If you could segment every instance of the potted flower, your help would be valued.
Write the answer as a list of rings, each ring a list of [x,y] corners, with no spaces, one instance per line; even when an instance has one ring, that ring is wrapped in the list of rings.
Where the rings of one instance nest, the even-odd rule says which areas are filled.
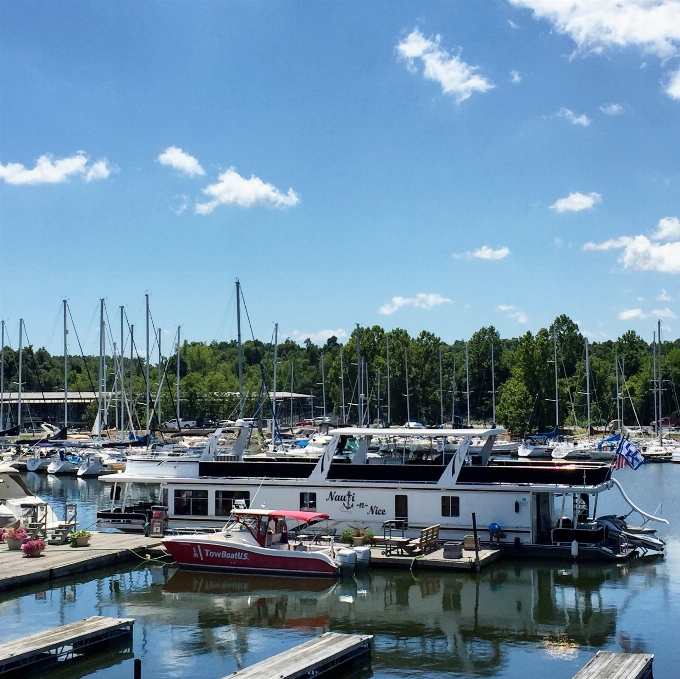
[[[0,543],[4,542],[5,534],[5,530],[4,528],[0,528]]]
[[[352,540],[353,546],[361,546],[365,544],[370,544],[374,535],[374,531],[367,529],[360,525],[358,525],[352,529]]]
[[[32,540],[28,540],[21,545],[21,549],[24,554],[24,556],[33,558],[40,557],[41,553],[45,549],[46,545],[45,541],[42,539],[34,539]]]
[[[27,531],[21,526],[8,528],[5,533],[5,539],[9,550],[17,550],[21,549],[22,544],[29,536]]]
[[[79,530],[70,534],[69,538],[70,546],[75,548],[76,547],[85,547],[89,546],[89,542],[91,537],[91,533],[85,530]]]

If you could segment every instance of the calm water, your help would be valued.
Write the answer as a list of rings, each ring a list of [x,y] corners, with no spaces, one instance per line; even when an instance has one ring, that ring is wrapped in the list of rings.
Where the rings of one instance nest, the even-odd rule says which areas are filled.
[[[666,560],[633,561],[623,566],[573,566],[569,563],[533,563],[506,561],[477,576],[374,571],[337,582],[252,576],[226,576],[179,571],[157,563],[132,565],[124,570],[89,573],[78,579],[59,581],[56,587],[19,590],[0,597],[1,640],[5,641],[95,614],[136,618],[133,647],[92,657],[48,677],[132,677],[132,655],[142,658],[144,679],[196,676],[216,679],[326,631],[358,632],[376,635],[371,676],[382,679],[401,677],[504,677],[549,676],[553,679],[569,679],[599,650],[654,652],[656,679],[675,678],[680,660],[680,533],[680,503],[676,491],[680,478],[680,465],[646,465],[635,473],[627,469],[616,472],[634,501],[652,512],[663,499],[663,515],[673,523],[661,532],[668,541]],[[31,476],[28,485],[57,508],[66,501],[78,501],[82,527],[93,523],[97,504],[105,501],[99,482]],[[610,491],[608,501],[599,500],[603,511],[625,512],[617,491]]]

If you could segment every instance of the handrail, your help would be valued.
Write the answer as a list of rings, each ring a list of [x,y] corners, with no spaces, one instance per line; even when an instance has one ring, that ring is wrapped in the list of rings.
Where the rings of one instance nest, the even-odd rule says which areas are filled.
[[[620,482],[616,479],[612,477],[611,480],[619,489],[624,499],[629,505],[631,508],[649,520],[659,521],[668,525],[669,521],[663,518],[652,515],[642,510],[633,503],[624,491],[622,486]]]

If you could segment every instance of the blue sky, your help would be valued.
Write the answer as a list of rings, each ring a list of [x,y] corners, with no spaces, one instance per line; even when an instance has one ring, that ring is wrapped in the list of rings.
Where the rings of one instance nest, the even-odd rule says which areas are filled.
[[[568,314],[594,342],[615,337],[632,328],[649,340],[657,318],[661,318],[668,338],[677,337],[680,289],[680,154],[680,2],[546,1],[313,3],[309,2],[6,2],[0,3],[0,312],[16,345],[19,317],[25,318],[31,342],[60,351],[60,300],[68,298],[80,336],[96,351],[96,306],[104,296],[112,320],[121,304],[139,328],[143,322],[144,294],[149,292],[155,325],[167,329],[167,347],[179,323],[188,340],[228,340],[235,336],[233,283],[240,278],[256,336],[268,340],[277,321],[282,337],[322,339],[332,332],[343,339],[356,323],[432,331],[447,341],[468,337],[481,326],[494,325],[506,338],[547,326],[557,314]]]

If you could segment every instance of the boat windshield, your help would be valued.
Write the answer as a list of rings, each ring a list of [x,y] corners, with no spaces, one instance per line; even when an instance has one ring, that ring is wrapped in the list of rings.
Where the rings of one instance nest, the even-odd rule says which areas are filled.
[[[224,527],[222,532],[231,533],[242,531],[243,532],[250,530],[251,533],[256,536],[258,531],[258,520],[257,516],[249,515],[241,515],[237,517],[232,515]]]

